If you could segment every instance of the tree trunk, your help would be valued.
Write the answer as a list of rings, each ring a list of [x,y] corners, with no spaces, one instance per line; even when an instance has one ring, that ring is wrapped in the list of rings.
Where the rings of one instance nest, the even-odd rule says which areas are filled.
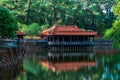
[[[26,24],[30,23],[29,22],[29,16],[30,12],[31,0],[29,0],[28,3],[28,9],[26,17]]]
[[[55,4],[53,2],[52,14],[52,25],[56,24],[55,23]]]

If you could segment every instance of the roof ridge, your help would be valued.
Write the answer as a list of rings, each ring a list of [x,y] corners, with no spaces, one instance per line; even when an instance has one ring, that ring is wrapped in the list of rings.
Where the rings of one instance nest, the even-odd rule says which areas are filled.
[[[79,26],[73,25],[69,26],[61,25],[63,26],[57,25],[53,25],[50,29],[43,31],[43,33],[41,34],[45,35],[49,34],[47,35],[97,35],[97,33],[92,30],[87,30],[77,27]]]

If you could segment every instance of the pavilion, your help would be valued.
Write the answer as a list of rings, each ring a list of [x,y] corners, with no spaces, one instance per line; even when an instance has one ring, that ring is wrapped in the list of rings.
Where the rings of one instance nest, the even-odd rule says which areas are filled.
[[[73,50],[78,51],[84,53],[89,52],[93,52],[93,47],[94,45],[92,44],[94,40],[94,38],[97,34],[97,33],[91,30],[87,30],[81,29],[76,26],[72,25],[74,26],[60,26],[54,25],[54,26],[46,30],[44,30],[41,34],[41,36],[43,40],[47,40],[50,47],[52,47],[53,52],[54,51],[57,51],[62,49],[63,50]]]
[[[94,40],[94,36],[98,35],[97,34],[96,32],[89,30],[87,30],[81,29],[76,26],[55,26],[57,25],[54,26],[51,28],[43,31],[41,37],[42,35],[42,39],[46,39],[50,42],[83,42],[90,41]]]

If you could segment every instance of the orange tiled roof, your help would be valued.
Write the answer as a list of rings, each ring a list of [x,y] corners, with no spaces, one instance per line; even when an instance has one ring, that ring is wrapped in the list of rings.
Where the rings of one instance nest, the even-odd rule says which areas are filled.
[[[45,30],[42,32],[42,35],[97,35],[97,33],[93,31],[89,30],[85,30],[81,29],[76,26],[53,26],[52,28]]]
[[[18,35],[25,35],[25,33],[18,31],[15,33]]]

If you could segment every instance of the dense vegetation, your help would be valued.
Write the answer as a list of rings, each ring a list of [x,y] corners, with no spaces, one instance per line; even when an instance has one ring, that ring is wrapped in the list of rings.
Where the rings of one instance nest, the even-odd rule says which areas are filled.
[[[17,27],[17,23],[14,18],[12,14],[8,9],[1,7],[0,8],[0,33],[1,37],[6,38],[14,37],[15,36],[15,32],[18,28]]]
[[[95,0],[4,0],[6,1],[2,0],[4,1],[0,1],[2,6],[9,8],[15,15],[18,19],[19,24],[20,23],[29,25],[33,23],[37,23],[41,26],[43,25],[47,25],[47,27],[51,27],[50,26],[55,24],[66,25],[76,25],[80,27],[80,28],[91,29],[97,31],[101,33],[112,26],[112,22],[113,22],[115,18],[112,11],[111,10],[115,3],[115,1],[113,0],[101,0],[103,1]]]
[[[105,33],[105,38],[108,39],[114,40],[117,45],[114,46],[119,47],[120,47],[120,43],[119,45],[120,40],[119,36],[120,30],[119,32],[120,22],[120,1],[118,0],[100,0],[102,1],[96,0],[1,0],[0,3],[1,6],[6,8],[10,10],[13,14],[14,15],[14,19],[16,18],[17,23],[18,21],[18,26],[19,30],[24,32],[27,33],[28,36],[34,36],[39,35],[40,32],[45,29],[50,27],[55,24],[62,25],[76,25],[81,28],[93,30],[98,32],[99,33]],[[6,23],[0,22],[4,24]],[[8,34],[7,32],[5,35]],[[5,36],[8,37],[10,36]],[[106,30],[106,34],[105,32]],[[1,33],[3,33],[2,31]],[[9,26],[9,23],[8,24]]]
[[[114,41],[115,42],[114,46],[117,47],[119,47],[120,49],[120,0],[118,0],[117,3],[118,4],[114,7],[113,11],[116,17],[117,17],[113,24],[112,28],[108,29],[106,32],[104,37],[108,39],[110,39]]]

